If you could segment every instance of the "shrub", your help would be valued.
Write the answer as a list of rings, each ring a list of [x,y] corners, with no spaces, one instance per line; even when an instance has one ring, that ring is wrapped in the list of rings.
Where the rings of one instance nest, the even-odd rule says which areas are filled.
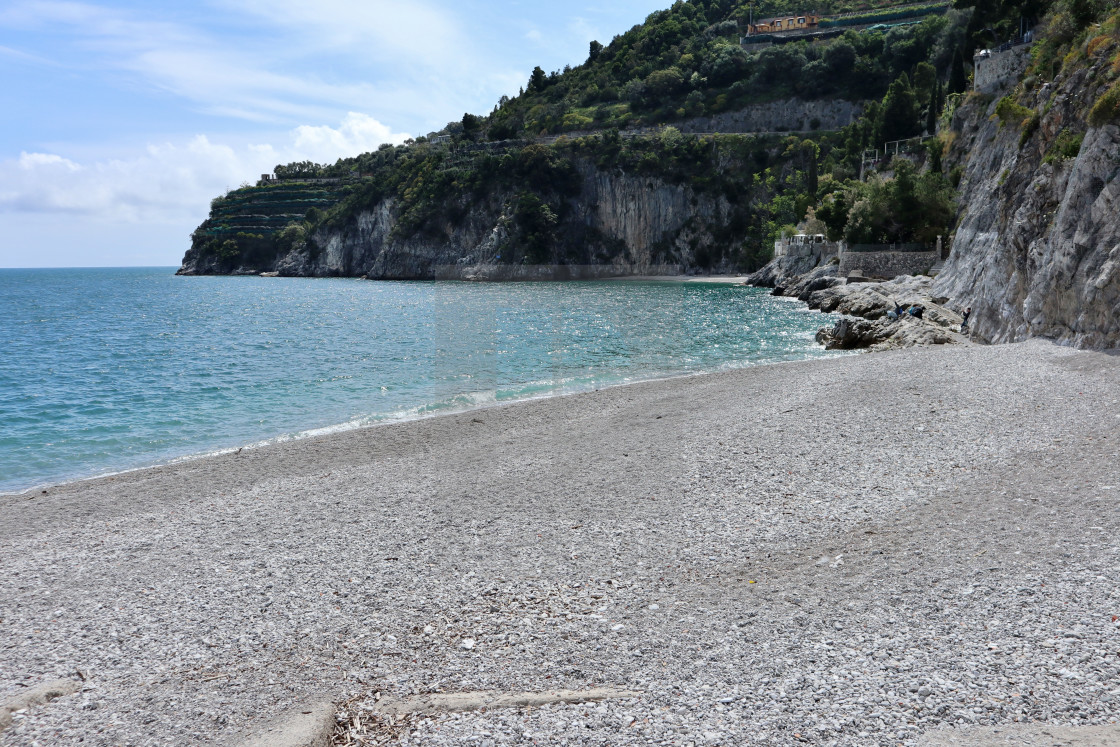
[[[227,263],[232,261],[240,255],[240,250],[236,241],[232,239],[226,239],[220,244],[216,246],[216,253],[220,260]]]
[[[280,253],[285,254],[294,249],[299,250],[306,246],[308,235],[308,230],[305,224],[298,222],[291,222],[283,229],[278,233],[275,239],[276,247]]]
[[[1018,127],[1024,126],[1029,118],[1035,113],[1032,110],[1019,104],[1010,96],[1004,96],[997,104],[995,111],[995,116],[999,119],[1001,127],[1007,125],[1012,125]]]
[[[1084,135],[1080,133],[1076,133],[1063,129],[1059,134],[1044,157],[1042,162],[1052,164],[1076,157],[1080,150]]]
[[[1095,37],[1089,41],[1086,51],[1088,56],[1094,56],[1100,49],[1111,41],[1110,37],[1107,35],[1101,35]]]
[[[669,96],[680,90],[685,85],[685,79],[681,71],[675,67],[671,67],[665,70],[658,70],[651,73],[644,81],[648,91],[655,96]]]
[[[1120,120],[1120,81],[1117,81],[1099,98],[1090,111],[1088,118],[1089,123],[1094,126],[1099,126]]]
[[[562,119],[562,124],[565,129],[583,129],[589,127],[594,123],[594,119],[578,113],[573,112],[564,115]]]
[[[1029,140],[1037,130],[1040,122],[1040,118],[1037,112],[1033,112],[1023,123],[1019,141],[1019,147],[1022,148]]]

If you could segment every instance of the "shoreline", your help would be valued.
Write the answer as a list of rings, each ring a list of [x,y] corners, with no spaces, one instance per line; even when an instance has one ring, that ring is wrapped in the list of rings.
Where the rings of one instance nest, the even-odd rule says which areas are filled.
[[[1033,720],[1104,724],[1120,719],[1120,701],[1108,699],[1120,666],[1102,655],[1118,634],[1109,616],[1120,611],[1120,491],[1111,460],[1120,440],[1120,423],[1108,407],[1120,382],[1120,358],[1033,341],[1019,345],[929,347],[763,366],[644,382],[317,437],[66,485],[27,499],[1,498],[0,552],[10,581],[0,589],[6,655],[0,658],[0,702],[36,682],[84,675],[83,690],[30,711],[0,737],[4,746],[97,739],[109,742],[234,743],[320,692],[376,725],[377,691],[401,701],[416,693],[611,688],[642,693],[626,701],[475,712],[410,721],[413,744],[457,744],[476,736],[501,745],[524,734],[624,745],[681,741],[788,744],[794,731],[819,744],[917,743],[937,729]],[[1077,670],[1078,680],[1047,673]]]
[[[603,280],[628,282],[633,281],[707,284],[746,285],[750,274],[740,274],[738,275],[675,275],[669,276],[649,275],[623,276],[611,278],[605,278]]]
[[[337,434],[458,415],[541,400],[561,398],[646,383],[711,375],[758,366],[782,365],[817,360],[825,360],[850,353],[846,351],[837,351],[810,358],[753,362],[731,361],[714,370],[701,370],[654,374],[649,378],[642,378],[583,389],[529,395],[502,401],[497,400],[421,413],[390,414],[375,422],[362,422],[375,416],[364,416],[356,421],[349,421],[306,429],[292,433],[285,433],[234,446],[221,447],[206,451],[186,454],[138,466],[53,482],[48,480],[23,489],[9,490],[0,489],[0,499],[25,497],[30,494],[91,481],[113,478],[137,472],[170,467],[187,462],[266,448],[292,442],[328,437]],[[457,396],[471,397],[479,392],[467,392]]]

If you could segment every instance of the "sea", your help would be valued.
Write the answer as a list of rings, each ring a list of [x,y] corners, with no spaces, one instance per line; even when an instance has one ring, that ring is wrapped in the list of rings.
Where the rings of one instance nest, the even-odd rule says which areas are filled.
[[[816,330],[831,320],[793,300],[771,297],[766,290],[714,283],[622,281],[517,283],[388,282],[341,279],[175,276],[175,268],[0,270],[0,493],[8,493],[272,442],[534,398],[555,396],[648,380],[833,355],[813,341]]]

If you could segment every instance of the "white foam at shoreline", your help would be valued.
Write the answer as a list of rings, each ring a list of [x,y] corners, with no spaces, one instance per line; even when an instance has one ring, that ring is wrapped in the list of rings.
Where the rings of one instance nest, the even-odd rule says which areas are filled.
[[[146,464],[53,482],[43,482],[26,488],[9,491],[0,490],[0,497],[23,496],[33,492],[204,459],[296,441],[329,436],[377,426],[397,424],[552,398],[569,396],[606,389],[651,382],[703,376],[733,371],[757,366],[780,365],[811,360],[820,360],[854,354],[850,351],[833,351],[826,354],[816,352],[812,355],[794,353],[786,360],[744,361],[727,361],[714,368],[680,372],[657,372],[647,377],[623,377],[618,380],[599,379],[577,387],[561,387],[537,394],[500,398],[501,389],[453,395],[450,399],[466,398],[473,401],[462,406],[439,406],[442,400],[383,415],[366,415],[344,422],[279,435],[235,446],[230,446],[163,459]],[[550,380],[540,380],[506,388],[515,389],[547,384]]]

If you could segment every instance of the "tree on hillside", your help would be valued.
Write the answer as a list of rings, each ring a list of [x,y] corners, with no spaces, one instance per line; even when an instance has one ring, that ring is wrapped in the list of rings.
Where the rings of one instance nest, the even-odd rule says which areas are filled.
[[[799,148],[802,162],[804,166],[806,191],[811,200],[815,201],[819,187],[818,164],[820,156],[820,147],[811,138],[801,141]]]
[[[301,162],[296,162],[285,165],[278,165],[274,167],[275,176],[281,179],[314,178],[320,177],[325,167],[316,163],[309,161],[303,161]]]
[[[929,91],[926,122],[925,127],[926,133],[931,136],[935,134],[937,122],[941,112],[941,86],[940,81],[935,78],[933,81]]]
[[[850,201],[851,206],[844,229],[844,237],[849,243],[934,242],[937,235],[946,233],[954,211],[953,192],[940,171],[928,171],[919,175],[913,163],[903,158],[895,158],[891,165],[895,178],[885,179],[875,174],[866,183],[852,182],[846,187],[847,193],[841,202],[836,195],[830,195],[817,210],[816,215],[831,226],[839,216],[844,201]]]
[[[907,159],[896,157],[891,164],[894,171],[893,189],[891,196],[896,224],[895,233],[902,240],[911,239],[914,231],[922,224],[925,206],[921,203],[917,189],[917,170],[913,163]]]
[[[654,96],[668,96],[674,94],[684,86],[685,80],[681,71],[674,66],[667,69],[654,71],[645,80],[646,90]]]
[[[708,57],[703,64],[700,71],[703,77],[706,77],[711,85],[716,86],[727,85],[741,78],[748,68],[749,62],[748,54],[739,46],[720,45],[715,52]]]
[[[961,48],[958,47],[954,53],[950,66],[950,70],[948,84],[948,93],[952,94],[957,93],[963,93],[967,87],[967,79],[964,64],[964,60]]]
[[[539,66],[535,66],[532,72],[528,88],[529,92],[541,92],[548,86],[548,78],[546,72]]]
[[[929,171],[940,174],[943,169],[942,154],[944,145],[941,140],[937,138],[931,138],[927,143],[927,148],[929,156]]]
[[[844,232],[851,206],[849,202],[853,193],[845,189],[837,189],[823,197],[815,212],[815,217],[826,225],[826,236],[831,241],[838,241],[844,237]]]
[[[754,85],[760,87],[777,88],[782,91],[796,82],[807,62],[805,56],[796,45],[786,45],[774,46],[766,48],[759,53],[753,76]]]
[[[516,199],[513,216],[514,222],[521,234],[521,243],[524,250],[524,261],[531,264],[542,264],[549,260],[549,251],[555,240],[554,229],[559,219],[549,204],[543,201],[536,195],[530,192],[522,192]]]
[[[1065,0],[1064,5],[1073,21],[1076,28],[1080,29],[1097,20],[1104,10],[1107,5],[1101,0]]]
[[[844,75],[851,71],[857,57],[855,48],[845,40],[837,40],[824,49],[823,59],[832,73],[836,75]]]
[[[589,47],[589,53],[588,62],[594,62],[600,55],[603,49],[603,45],[599,42],[595,40],[591,40]]]
[[[904,72],[890,86],[883,102],[883,108],[879,124],[877,140],[879,144],[911,137],[920,134],[919,108],[917,98]]]
[[[931,101],[937,79],[936,69],[930,63],[922,61],[915,67],[912,81],[912,85],[918,98],[921,106],[927,106]]]

